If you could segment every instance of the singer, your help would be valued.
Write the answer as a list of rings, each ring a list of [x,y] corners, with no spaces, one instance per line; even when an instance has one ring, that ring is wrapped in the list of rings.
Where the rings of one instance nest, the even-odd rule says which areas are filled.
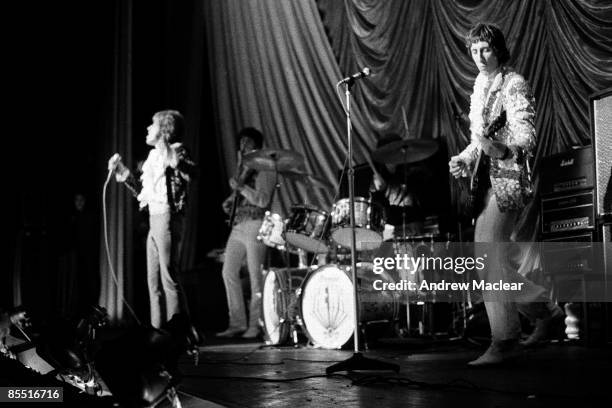
[[[108,162],[109,169],[115,173],[116,181],[124,183],[138,199],[141,209],[147,208],[149,213],[149,230],[146,247],[147,255],[147,274],[150,302],[151,324],[157,329],[176,314],[187,310],[183,292],[177,278],[185,209],[189,182],[195,171],[195,165],[190,159],[186,148],[179,142],[184,132],[184,118],[177,110],[164,110],[154,114],[152,124],[147,127],[146,144],[153,147],[144,163],[139,182],[130,170],[121,163],[121,157],[116,153]]]

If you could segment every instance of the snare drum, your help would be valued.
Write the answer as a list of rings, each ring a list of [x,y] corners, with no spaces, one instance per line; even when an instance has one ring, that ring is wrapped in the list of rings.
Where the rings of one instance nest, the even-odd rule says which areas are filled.
[[[385,217],[383,207],[377,203],[372,203],[368,199],[361,197],[355,197],[354,207],[355,209],[355,233],[357,250],[375,249],[379,246],[383,239],[382,233],[385,226]],[[340,200],[334,204],[333,210],[331,215],[332,219],[332,229],[331,238],[338,244],[344,247],[350,248],[351,244],[351,232],[349,199],[345,198]]]
[[[296,293],[310,269],[305,268],[303,269],[272,268],[263,272],[264,274],[262,296],[262,315],[263,327],[265,338],[267,344],[280,344],[285,343],[288,339],[292,325],[296,323],[298,311]]]
[[[283,239],[284,222],[280,215],[266,210],[260,229],[256,238],[267,246],[278,249],[282,251],[286,249],[284,237]]]
[[[300,322],[306,334],[314,346],[326,349],[336,349],[341,347],[352,338],[354,327],[353,286],[349,267],[343,267],[331,264],[320,267],[309,274],[305,279],[298,294],[298,302],[300,309]],[[362,322],[366,323],[383,322],[392,322],[397,318],[399,309],[399,297],[395,291],[374,291],[373,282],[380,279],[385,282],[391,282],[390,277],[385,273],[378,275],[373,273],[371,267],[360,267],[357,272],[360,307],[359,315]]]
[[[328,252],[327,241],[329,229],[329,214],[313,206],[303,205],[293,205],[291,214],[285,226],[285,238],[286,242],[296,247],[315,254],[324,254]]]

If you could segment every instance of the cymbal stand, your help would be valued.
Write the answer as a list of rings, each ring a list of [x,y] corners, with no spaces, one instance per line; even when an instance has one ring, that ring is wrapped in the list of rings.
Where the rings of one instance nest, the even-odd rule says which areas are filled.
[[[332,365],[326,368],[326,374],[343,371],[370,370],[378,371],[389,370],[399,372],[399,365],[376,360],[365,357],[359,350],[360,329],[358,286],[356,260],[356,241],[355,222],[354,171],[353,160],[352,131],[350,108],[351,92],[350,90],[355,81],[351,79],[345,83],[346,109],[346,124],[348,147],[348,166],[349,210],[351,229],[351,274],[353,285],[354,330],[353,334],[354,352],[353,356],[348,359]]]
[[[281,186],[279,177],[278,166],[278,158],[276,153],[272,153],[270,157],[274,163],[274,172],[275,180],[274,187],[268,206],[272,211],[272,206],[277,193],[280,189]],[[285,242],[285,250],[283,255],[283,259],[285,264],[285,269],[287,272],[290,268],[290,259],[289,244]]]
[[[404,195],[407,191],[407,168],[405,164],[407,161],[408,151],[404,146],[401,150],[404,156],[404,159],[402,164],[403,180],[402,189],[400,190],[401,196],[398,205],[402,205],[402,238],[404,249],[407,248],[406,219],[406,206],[403,206]],[[407,332],[410,336],[411,327],[410,306],[410,291],[405,291],[406,301],[406,316]],[[417,271],[414,271],[415,276]]]

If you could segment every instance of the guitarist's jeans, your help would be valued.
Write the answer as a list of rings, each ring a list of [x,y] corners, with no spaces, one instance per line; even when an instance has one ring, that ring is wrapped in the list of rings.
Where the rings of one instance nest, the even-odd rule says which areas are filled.
[[[257,239],[258,231],[262,224],[262,220],[246,220],[234,226],[227,242],[224,255],[225,259],[222,270],[222,274],[226,292],[229,316],[229,329],[247,329],[247,323],[243,293],[240,277],[240,270],[246,256],[247,266],[250,278],[251,294],[249,313],[249,322],[248,327],[252,329],[258,329],[261,315],[262,300],[261,296],[262,284],[261,266],[264,261],[266,250],[266,246]]]
[[[186,303],[183,297],[184,295],[178,280],[179,255],[183,229],[183,216],[167,213],[150,215],[150,227],[147,239],[146,249],[147,253],[147,272],[150,301],[151,323],[153,327],[158,328],[175,314],[179,313]]]
[[[488,250],[486,267],[479,272],[479,277],[486,282],[494,283],[499,281],[523,283],[521,290],[515,293],[501,291],[483,290],[483,297],[490,324],[493,341],[513,340],[519,338],[521,333],[520,321],[518,313],[524,314],[529,320],[534,321],[539,318],[548,317],[555,306],[548,297],[546,289],[532,282],[518,273],[516,266],[509,262],[510,238],[518,215],[517,211],[500,212],[495,195],[490,188],[486,196],[484,209],[476,220],[475,231],[475,243],[506,243],[495,247],[496,251],[492,254],[490,245],[480,247],[475,244],[475,256],[482,256],[483,251]]]

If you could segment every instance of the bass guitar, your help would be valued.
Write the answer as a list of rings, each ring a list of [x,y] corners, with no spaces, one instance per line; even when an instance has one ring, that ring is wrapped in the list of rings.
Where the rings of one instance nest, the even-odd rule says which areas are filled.
[[[255,171],[249,167],[243,166],[242,159],[242,153],[239,149],[238,154],[236,173],[236,180],[239,184],[243,184]],[[239,191],[233,191],[228,199],[232,199],[232,204],[231,209],[229,212],[229,217],[227,220],[227,225],[231,228],[234,222],[238,205],[241,197]]]

